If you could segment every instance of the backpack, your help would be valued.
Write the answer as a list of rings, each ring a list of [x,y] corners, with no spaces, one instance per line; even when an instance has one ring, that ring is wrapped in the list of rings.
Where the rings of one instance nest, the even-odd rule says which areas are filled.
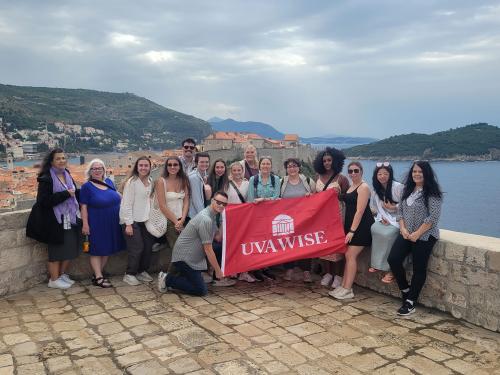
[[[257,199],[258,195],[257,190],[259,179],[259,174],[256,174],[254,177],[253,186],[254,184],[254,195]],[[273,190],[275,187],[275,177],[273,173],[270,174],[271,183]]]

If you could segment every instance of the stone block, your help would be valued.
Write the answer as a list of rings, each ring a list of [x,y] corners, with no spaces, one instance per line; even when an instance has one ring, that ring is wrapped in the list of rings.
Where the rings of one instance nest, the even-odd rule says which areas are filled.
[[[489,251],[487,255],[488,261],[488,266],[489,270],[497,272],[500,272],[500,251],[495,252],[491,251]]]
[[[432,272],[442,276],[447,276],[449,272],[449,262],[446,260],[440,258],[432,257],[431,256],[428,268],[430,272]]]
[[[461,262],[464,260],[466,251],[466,247],[462,245],[448,242],[445,247],[445,258],[449,260]]]
[[[8,212],[0,214],[0,228],[9,230],[16,229],[25,228],[29,214],[31,210],[21,210],[19,211]]]
[[[31,257],[31,246],[28,245],[19,247],[7,248],[3,247],[12,242],[3,242],[1,235],[2,232],[0,230],[0,245],[3,248],[0,251],[0,273],[7,272],[29,265],[32,260]]]
[[[469,265],[477,267],[484,268],[486,267],[486,258],[487,250],[474,247],[467,247],[467,249],[465,259],[465,263]]]
[[[459,293],[451,291],[447,291],[445,297],[445,301],[455,306],[461,307],[463,308],[467,308],[467,296],[463,293]]]

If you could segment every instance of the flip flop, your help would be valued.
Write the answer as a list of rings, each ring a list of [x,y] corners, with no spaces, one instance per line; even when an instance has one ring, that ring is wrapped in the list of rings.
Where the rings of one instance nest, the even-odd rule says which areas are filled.
[[[388,273],[380,280],[383,282],[389,284],[393,282],[394,280],[394,275],[393,275],[389,273]]]
[[[378,271],[378,270],[372,267],[371,267],[367,270],[371,273],[374,273]]]

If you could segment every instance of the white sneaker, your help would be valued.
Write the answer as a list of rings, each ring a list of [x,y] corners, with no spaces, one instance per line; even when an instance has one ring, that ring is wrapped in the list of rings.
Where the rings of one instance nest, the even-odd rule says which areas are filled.
[[[132,286],[136,286],[141,284],[141,283],[135,275],[125,274],[122,281]]]
[[[213,278],[207,273],[206,272],[202,272],[202,277],[205,283],[207,284],[213,282]]]
[[[321,285],[324,286],[329,286],[333,279],[333,277],[330,273],[326,273],[323,277],[321,281]]]
[[[313,281],[311,274],[309,271],[304,271],[303,274],[303,281],[306,283],[312,283]]]
[[[72,285],[76,282],[70,278],[68,274],[62,273],[64,274],[61,274],[59,278],[68,284]]]
[[[214,279],[213,285],[217,287],[226,287],[233,286],[236,284],[236,280],[234,280],[226,278],[221,278],[223,279],[215,280]]]
[[[335,289],[342,285],[343,277],[342,277],[335,275],[331,286],[334,290]]]
[[[55,280],[50,280],[49,278],[48,286],[49,288],[66,289],[70,288],[71,286],[71,284],[65,282],[63,279],[59,278]]]
[[[329,295],[337,299],[339,299],[341,300],[354,298],[354,294],[352,288],[351,289],[347,289],[341,286],[338,287],[338,288],[330,292],[329,291]]]
[[[244,281],[249,283],[253,283],[256,282],[256,279],[251,275],[247,272],[243,272],[242,274],[241,272],[238,279],[241,281]]]
[[[154,279],[145,271],[144,271],[141,273],[136,275],[136,277],[139,281],[146,282],[152,282]]]
[[[286,270],[285,274],[283,278],[283,279],[287,281],[291,281],[292,280],[293,270],[294,269],[290,269]]]
[[[158,285],[158,290],[160,293],[164,293],[167,292],[168,289],[166,285],[166,280],[168,273],[166,272],[160,271],[160,273],[158,275],[158,282],[157,287]]]

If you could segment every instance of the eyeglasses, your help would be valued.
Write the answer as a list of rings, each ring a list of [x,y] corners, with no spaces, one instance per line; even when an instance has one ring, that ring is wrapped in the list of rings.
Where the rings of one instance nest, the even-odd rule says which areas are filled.
[[[294,164],[289,164],[288,163],[287,168],[299,168],[299,166]]]
[[[348,174],[356,174],[360,172],[360,169],[356,169],[358,168],[354,169],[348,169]]]
[[[195,146],[193,146],[185,145],[182,147],[186,150],[193,150],[197,147]]]
[[[214,198],[213,199],[217,205],[224,207],[225,207],[229,204],[227,202],[223,202],[218,200]]]
[[[177,163],[167,163],[167,167],[179,167],[179,164]]]
[[[104,169],[103,167],[99,167],[95,168],[91,168],[90,170],[94,172],[101,171],[105,170]]]
[[[389,167],[390,165],[390,163],[386,161],[387,162],[378,162],[376,163],[376,167],[380,168],[380,167],[384,166],[385,167]]]

